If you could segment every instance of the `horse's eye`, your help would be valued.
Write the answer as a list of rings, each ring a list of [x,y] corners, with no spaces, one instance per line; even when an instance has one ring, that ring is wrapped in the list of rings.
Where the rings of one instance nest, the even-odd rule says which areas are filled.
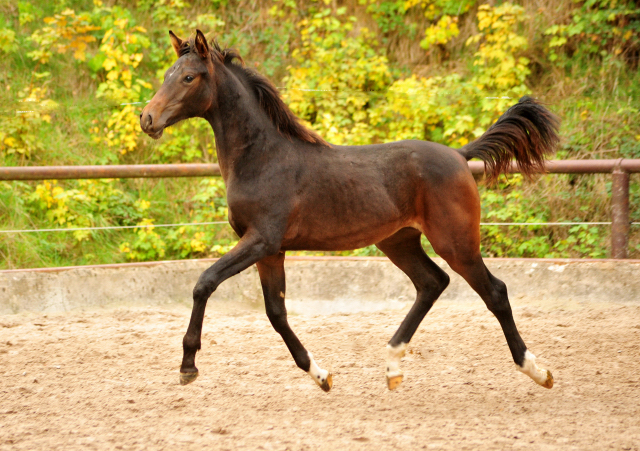
[[[186,82],[189,83],[193,81],[194,79],[194,77],[189,75],[184,78],[185,83]]]

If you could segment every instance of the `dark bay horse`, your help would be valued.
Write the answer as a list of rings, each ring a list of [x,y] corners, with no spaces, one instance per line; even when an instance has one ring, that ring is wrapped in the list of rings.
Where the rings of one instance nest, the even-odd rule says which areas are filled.
[[[552,373],[538,367],[516,328],[504,283],[488,272],[480,253],[480,198],[467,161],[473,157],[484,160],[490,180],[500,176],[514,157],[522,173],[528,175],[542,169],[545,156],[553,152],[558,142],[559,119],[532,98],[523,97],[477,140],[458,150],[433,142],[408,141],[362,146],[331,145],[302,125],[283,102],[274,86],[264,77],[244,67],[240,56],[235,51],[209,44],[199,29],[194,39],[184,41],[169,32],[178,60],[166,73],[164,83],[139,117],[142,130],[156,140],[165,128],[190,117],[204,117],[214,130],[219,164],[227,189],[230,224],[241,239],[235,247],[202,273],[193,291],[193,311],[183,342],[184,353],[179,377],[182,385],[196,380],[195,354],[200,349],[203,318],[208,299],[222,282],[256,263],[264,294],[266,312],[275,330],[281,335],[298,366],[309,374],[324,391],[331,390],[332,374],[319,367],[288,325],[285,303],[285,251],[292,250],[344,251],[374,244],[411,279],[417,290],[417,300],[389,342],[386,375],[390,390],[403,381],[399,364],[409,342],[425,315],[449,283],[449,276],[425,254],[419,239],[424,233],[436,252],[477,292],[500,323],[517,368],[543,387],[552,388]]]

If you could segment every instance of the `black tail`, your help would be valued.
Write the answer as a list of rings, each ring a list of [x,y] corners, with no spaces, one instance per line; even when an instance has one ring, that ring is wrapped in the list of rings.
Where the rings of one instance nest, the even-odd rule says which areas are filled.
[[[485,162],[485,170],[489,182],[493,181],[502,173],[506,173],[511,163],[512,158],[515,158],[519,171],[524,175],[528,177],[534,173],[544,171],[544,165],[545,157],[554,153],[559,142],[558,131],[561,119],[531,97],[523,97],[494,123],[481,137],[458,150],[466,159],[479,158]]]

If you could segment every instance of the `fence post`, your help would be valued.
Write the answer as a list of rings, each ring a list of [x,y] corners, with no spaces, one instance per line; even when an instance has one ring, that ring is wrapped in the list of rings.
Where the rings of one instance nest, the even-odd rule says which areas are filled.
[[[622,259],[627,258],[630,223],[629,204],[629,182],[630,178],[629,173],[622,170],[619,163],[612,172],[612,196],[611,200],[612,216],[611,234],[612,246],[611,257],[615,259]]]

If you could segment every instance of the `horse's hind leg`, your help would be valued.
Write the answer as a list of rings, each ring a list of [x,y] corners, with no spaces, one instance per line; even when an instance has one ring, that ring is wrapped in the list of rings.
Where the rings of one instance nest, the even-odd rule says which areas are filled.
[[[489,309],[499,321],[516,365],[519,370],[529,376],[537,383],[547,388],[552,388],[554,380],[550,372],[538,367],[535,362],[535,356],[528,350],[517,329],[508,298],[506,285],[490,273],[484,264],[479,254],[468,260],[452,259],[448,262],[452,268],[462,276],[481,297]]]
[[[449,276],[434,263],[425,253],[420,242],[421,232],[412,228],[405,228],[376,245],[387,257],[410,278],[417,290],[417,296],[414,304],[387,346],[388,352],[386,375],[389,389],[395,389],[402,381],[403,376],[399,366],[400,360],[404,355],[407,345],[416,331],[419,325],[435,301],[449,284]]]
[[[467,167],[442,177],[438,177],[432,173],[425,179],[425,191],[429,195],[424,197],[423,211],[426,212],[421,222],[421,229],[435,250],[449,265],[452,269],[462,276],[481,297],[490,311],[495,315],[501,326],[517,368],[532,378],[535,382],[550,389],[554,383],[551,373],[536,366],[534,354],[529,352],[516,327],[509,301],[505,284],[492,275],[485,266],[480,253],[480,219],[481,213],[480,200],[476,184]]]
[[[280,334],[293,357],[298,367],[308,373],[322,390],[328,392],[332,386],[332,374],[318,366],[309,352],[303,346],[288,324],[285,303],[285,279],[284,264],[285,254],[282,252],[274,256],[267,257],[257,262],[257,266],[263,291],[267,316],[275,330]]]
[[[463,277],[480,296],[488,308],[499,321],[511,352],[514,361],[520,371],[528,375],[537,383],[547,388],[553,387],[553,377],[549,371],[539,368],[535,362],[535,356],[528,350],[517,329],[508,298],[506,285],[490,273],[484,263],[480,254],[479,215],[479,203],[468,201],[474,197],[468,196],[465,203],[442,202],[437,206],[442,214],[430,221],[425,228],[425,233],[436,252],[445,259],[451,268]],[[468,212],[478,209],[477,214],[472,215]]]

